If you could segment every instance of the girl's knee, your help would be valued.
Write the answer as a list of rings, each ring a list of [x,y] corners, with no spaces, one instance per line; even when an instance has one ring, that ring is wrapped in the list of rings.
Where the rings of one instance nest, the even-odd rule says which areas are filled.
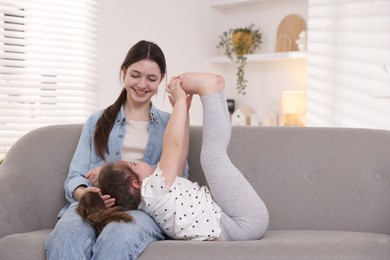
[[[252,230],[254,231],[252,235],[253,237],[254,238],[250,240],[256,239],[255,240],[262,238],[266,232],[268,228],[269,223],[269,219],[268,210],[264,207],[265,208],[260,208],[258,211],[257,216],[255,220],[254,227],[257,227]]]
[[[241,241],[252,240],[257,240],[262,238],[266,232],[268,227],[269,221],[268,210],[259,207],[253,211],[251,216],[242,217],[238,219],[233,219],[229,217],[221,219],[223,221],[221,226],[222,230],[222,236],[221,234],[223,240]]]

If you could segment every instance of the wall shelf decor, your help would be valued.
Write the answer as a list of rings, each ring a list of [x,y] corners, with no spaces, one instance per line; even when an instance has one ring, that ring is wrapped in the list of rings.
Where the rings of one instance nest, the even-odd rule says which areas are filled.
[[[246,55],[247,57],[247,62],[257,62],[278,61],[283,61],[295,59],[306,59],[307,53],[306,51],[291,51],[293,52],[289,52],[267,53],[262,53],[250,54]],[[209,58],[209,62],[213,64],[224,64],[231,63],[231,61],[228,57],[224,56],[217,56]]]

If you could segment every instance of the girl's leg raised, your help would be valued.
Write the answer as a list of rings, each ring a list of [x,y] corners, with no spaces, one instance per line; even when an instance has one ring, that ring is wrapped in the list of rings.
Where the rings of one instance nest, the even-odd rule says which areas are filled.
[[[224,240],[244,240],[259,239],[265,232],[268,226],[268,212],[265,205],[259,196],[239,170],[233,165],[227,153],[227,147],[229,143],[231,131],[230,120],[225,96],[223,92],[223,85],[211,87],[205,83],[206,79],[210,79],[209,74],[201,76],[198,80],[191,79],[183,82],[196,93],[201,95],[201,99],[203,107],[203,136],[201,156],[202,167],[214,198],[223,211],[221,222],[222,233],[220,237]],[[203,90],[198,84],[202,84],[208,88]]]

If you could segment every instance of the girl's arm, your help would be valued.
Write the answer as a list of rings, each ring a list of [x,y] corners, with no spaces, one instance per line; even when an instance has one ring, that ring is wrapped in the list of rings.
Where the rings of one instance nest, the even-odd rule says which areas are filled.
[[[164,134],[163,141],[162,153],[159,165],[165,179],[165,183],[167,186],[171,186],[177,175],[181,175],[183,171],[185,162],[182,158],[184,149],[188,149],[188,137],[185,136],[188,134],[188,120],[187,101],[186,103],[187,96],[183,89],[180,87],[181,81],[179,78],[172,78],[167,88],[168,93],[172,95],[175,100],[173,110]]]
[[[179,171],[178,176],[182,176],[186,165],[188,155],[189,147],[189,126],[190,122],[189,111],[187,108],[187,117],[185,125],[185,132],[183,142],[183,147],[181,155],[179,161],[181,170]],[[187,106],[189,109],[188,104],[188,96],[187,99]],[[192,99],[192,96],[191,97]]]
[[[187,101],[187,117],[186,124],[185,133],[183,141],[183,148],[181,156],[179,161],[181,170],[178,175],[178,176],[182,177],[186,166],[189,148],[189,129],[190,123],[189,110],[191,106],[193,94],[187,94],[186,103]],[[169,99],[172,105],[172,107],[174,106],[175,102],[172,96],[169,96]]]

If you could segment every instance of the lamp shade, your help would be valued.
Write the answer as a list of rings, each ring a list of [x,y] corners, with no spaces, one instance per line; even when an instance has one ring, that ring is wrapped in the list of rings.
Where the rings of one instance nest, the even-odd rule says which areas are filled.
[[[284,114],[301,114],[305,113],[305,94],[303,90],[294,90],[290,91],[284,91],[282,92],[281,105],[281,112]]]

